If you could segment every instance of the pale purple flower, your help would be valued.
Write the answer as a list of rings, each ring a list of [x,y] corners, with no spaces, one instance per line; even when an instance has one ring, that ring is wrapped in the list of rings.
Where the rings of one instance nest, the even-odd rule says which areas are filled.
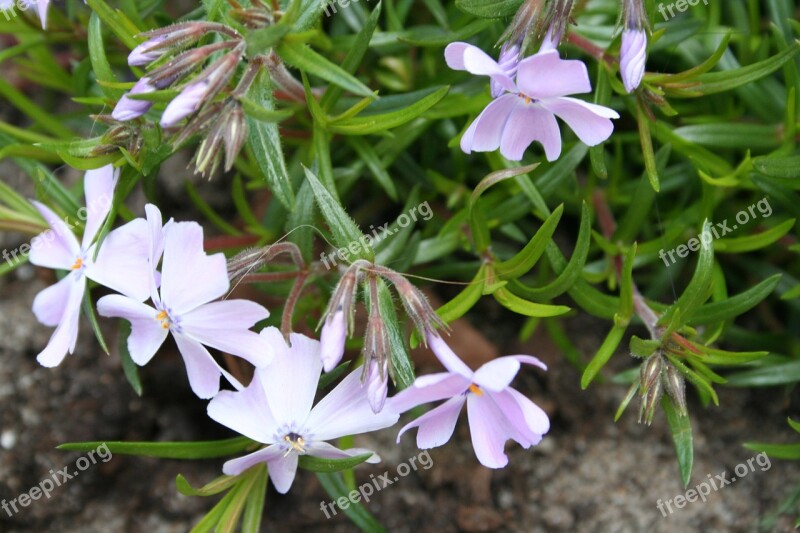
[[[579,60],[560,60],[557,50],[549,50],[526,58],[519,63],[516,81],[512,80],[496,62],[478,48],[465,43],[451,43],[444,52],[449,67],[458,70],[465,70],[478,75],[487,75],[507,92],[490,103],[465,132],[461,140],[461,147],[464,153],[493,151],[499,148],[503,156],[512,161],[520,161],[527,147],[535,140],[543,145],[548,162],[556,160],[561,153],[562,143],[556,116],[562,119],[576,134],[581,141],[590,146],[594,146],[606,140],[614,130],[610,119],[619,117],[615,110],[566,96],[592,91],[586,66]]]
[[[419,448],[426,449],[443,445],[452,436],[460,411],[466,401],[472,444],[479,462],[488,468],[501,468],[507,465],[508,459],[504,452],[505,441],[512,439],[525,448],[538,444],[549,429],[549,420],[544,411],[523,395],[509,386],[519,370],[522,363],[533,365],[546,370],[546,366],[538,359],[532,356],[518,355],[502,357],[485,364],[473,372],[449,347],[440,336],[428,332],[428,344],[448,371],[419,377],[415,381],[412,386],[402,391],[389,400],[386,409],[401,413],[425,403],[446,399],[448,400],[403,427],[398,434],[398,442],[405,431],[418,426],[417,443]]]
[[[194,222],[170,222],[162,229],[154,207],[147,216],[152,236],[148,245],[149,264],[156,266],[163,247],[163,258],[160,276],[160,292],[155,289],[157,283],[153,277],[150,281],[152,306],[122,295],[112,295],[101,298],[98,303],[98,311],[102,316],[123,318],[131,323],[132,331],[127,343],[132,360],[140,366],[147,364],[171,333],[183,358],[192,389],[200,398],[211,398],[219,391],[219,376],[224,375],[235,387],[240,384],[213,359],[206,346],[243,358],[257,367],[267,365],[272,357],[272,349],[263,337],[250,330],[256,323],[267,318],[270,313],[259,304],[245,300],[230,300],[214,301],[226,294],[230,287],[225,256],[221,254],[207,255],[203,248],[203,228]]]
[[[162,127],[170,127],[175,125],[181,120],[195,112],[201,105],[204,102],[209,84],[207,80],[201,80],[189,84],[182,90],[180,94],[169,103],[163,114],[160,122]]]
[[[640,85],[644,75],[645,69],[647,45],[647,36],[645,30],[627,29],[623,31],[621,39],[620,62],[620,71],[625,89],[629,93],[635,90]]]
[[[86,208],[78,212],[86,222],[83,238],[80,243],[71,231],[69,222],[61,219],[49,208],[38,202],[32,202],[51,228],[32,240],[31,263],[38,266],[69,272],[63,279],[39,293],[33,302],[33,312],[41,323],[56,328],[46,347],[36,358],[44,367],[54,367],[60,364],[66,355],[73,352],[77,340],[81,307],[86,290],[88,279],[125,294],[133,300],[143,301],[148,295],[148,268],[146,252],[147,229],[144,220],[135,220],[107,234],[95,259],[96,245],[94,241],[106,219],[113,203],[113,196],[119,173],[110,165],[86,173],[84,181]]]
[[[144,66],[160,58],[167,50],[165,49],[161,49],[149,50],[168,38],[168,35],[159,35],[144,42],[135,47],[130,53],[128,57],[128,62],[129,66]]]
[[[324,371],[329,372],[335,368],[341,360],[344,354],[347,331],[347,327],[345,314],[343,310],[338,310],[331,315],[324,323],[321,332],[320,340],[321,344],[321,357],[323,364]]]
[[[151,83],[149,78],[143,77],[137,82],[129,92],[122,96],[112,112],[112,116],[115,120],[122,121],[128,121],[139,117],[147,113],[154,104],[150,101],[130,99],[127,94],[145,94],[155,91],[156,87]]]
[[[384,411],[377,415],[372,412],[359,380],[360,368],[354,371],[312,408],[322,368],[319,342],[299,334],[290,334],[291,347],[287,345],[279,330],[271,326],[260,332],[266,342],[275,347],[276,353],[273,362],[265,368],[256,370],[255,378],[247,388],[236,392],[222,391],[209,403],[208,413],[211,418],[241,434],[268,446],[251,454],[225,462],[223,472],[228,475],[237,475],[260,463],[267,463],[269,475],[279,493],[288,492],[294,480],[300,454],[330,459],[344,458],[373,452],[357,448],[341,450],[326,442],[340,437],[373,431],[394,425],[399,415]],[[367,462],[376,463],[381,459],[374,454]]]

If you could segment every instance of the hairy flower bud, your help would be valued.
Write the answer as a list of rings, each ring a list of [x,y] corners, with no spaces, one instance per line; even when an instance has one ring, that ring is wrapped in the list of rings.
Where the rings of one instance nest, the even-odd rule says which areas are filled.
[[[623,21],[624,25],[621,38],[620,61],[620,72],[626,91],[629,93],[636,89],[641,83],[645,70],[647,46],[648,42],[647,35],[648,21],[642,0],[623,0]]]
[[[683,376],[672,364],[666,363],[663,377],[666,391],[681,415],[687,415],[687,410],[685,392],[685,381]]]
[[[344,350],[347,333],[347,324],[345,314],[343,310],[338,310],[325,321],[322,329],[320,338],[321,348],[321,357],[323,364],[323,371],[328,372],[333,370],[341,360],[344,354]]]
[[[661,379],[657,379],[649,388],[643,390],[643,394],[638,422],[640,423],[644,422],[649,426],[652,422],[655,412],[655,411],[663,393],[663,382]]]
[[[646,394],[647,390],[652,387],[655,382],[661,380],[661,373],[664,366],[663,359],[659,351],[657,353],[649,357],[640,367],[640,379],[642,390],[642,394]]]
[[[389,359],[387,356],[381,365],[377,360],[372,360],[369,365],[365,365],[366,379],[364,384],[367,388],[367,396],[373,412],[377,414],[382,411],[386,401],[388,393],[388,371]]]

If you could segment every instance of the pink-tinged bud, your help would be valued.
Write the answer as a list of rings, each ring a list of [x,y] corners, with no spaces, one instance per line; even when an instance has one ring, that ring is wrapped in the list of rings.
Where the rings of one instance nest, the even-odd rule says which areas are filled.
[[[143,77],[134,85],[130,92],[122,96],[112,112],[112,117],[119,121],[128,121],[139,117],[147,113],[154,104],[148,101],[131,99],[127,95],[144,94],[157,90],[151,83],[149,78]]]
[[[508,42],[502,46],[498,60],[498,64],[507,76],[513,80],[516,76],[518,68],[520,51],[519,43],[514,43]],[[490,83],[492,97],[497,98],[506,92],[502,85],[493,79]]]
[[[344,354],[347,331],[347,327],[345,314],[343,310],[338,310],[326,320],[323,326],[320,339],[321,347],[321,357],[323,364],[323,368],[325,372],[330,372],[339,364]]]
[[[631,30],[627,29],[622,32],[620,56],[620,72],[626,91],[629,93],[639,87],[644,76],[646,60],[647,40],[647,36],[644,30]]]
[[[371,361],[367,369],[366,384],[368,400],[373,412],[377,414],[382,411],[386,401],[388,393],[388,357],[381,366],[376,360]]]
[[[205,79],[188,84],[177,97],[169,103],[162,116],[160,123],[162,127],[172,127],[186,117],[197,111],[205,99],[208,87],[208,83]]]
[[[164,48],[153,48],[167,40],[168,35],[161,35],[152,38],[140,44],[132,50],[128,57],[128,62],[129,66],[144,66],[158,59],[168,51]]]

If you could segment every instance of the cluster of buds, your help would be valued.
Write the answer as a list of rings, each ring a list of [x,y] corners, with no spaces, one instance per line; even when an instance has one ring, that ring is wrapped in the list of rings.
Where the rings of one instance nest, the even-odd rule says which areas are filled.
[[[670,362],[666,360],[661,351],[659,350],[647,358],[640,368],[639,385],[639,390],[641,402],[639,418],[639,423],[651,424],[659,401],[665,390],[681,415],[686,415],[685,383],[682,375]]]
[[[219,101],[217,97],[225,92],[245,57],[246,43],[237,31],[223,24],[197,21],[173,25],[141,34],[146,40],[130,53],[128,60],[130,66],[149,68],[147,72],[117,104],[111,116],[119,122],[131,121],[145,115],[152,107],[154,102],[134,96],[178,86],[181,92],[169,102],[160,119],[160,125],[167,129],[175,129],[182,120],[190,118],[173,140],[176,149],[197,134],[206,134],[197,151],[194,161],[197,172],[207,177],[214,173],[223,159],[225,171],[230,170],[246,139],[247,126],[238,98],[245,95],[263,63],[259,57],[251,60],[236,87]],[[224,40],[186,50],[211,33],[223,36]]]
[[[370,310],[362,353],[364,360],[364,371],[361,383],[366,386],[370,404],[374,412],[380,412],[383,408],[388,391],[388,376],[391,369],[391,344],[388,327],[380,311],[379,298],[379,278],[393,285],[405,310],[423,339],[437,328],[445,329],[446,325],[435,312],[422,292],[399,273],[388,268],[361,259],[351,264],[344,273],[331,298],[326,311],[322,318],[321,345],[324,372],[330,372],[336,367],[344,355],[346,337],[352,336],[358,288],[363,282],[367,294]]]
[[[117,120],[108,115],[91,115],[90,117],[95,121],[102,123],[108,126],[107,130],[101,138],[100,144],[93,148],[90,155],[95,157],[117,152],[121,148],[125,148],[134,158],[138,155],[144,143],[141,128],[135,127],[129,123]]]
[[[510,48],[516,46],[523,52],[531,46],[536,47],[542,52],[556,48],[566,34],[566,30],[571,20],[571,15],[575,0],[525,0],[516,13],[512,22],[500,38],[500,42],[505,42]],[[501,52],[501,63],[503,58],[503,52]],[[505,45],[503,51],[508,51]]]
[[[644,76],[648,41],[647,37],[648,21],[643,0],[623,0],[622,8],[623,28],[621,39],[620,62],[620,72],[626,91],[630,93],[639,87]]]

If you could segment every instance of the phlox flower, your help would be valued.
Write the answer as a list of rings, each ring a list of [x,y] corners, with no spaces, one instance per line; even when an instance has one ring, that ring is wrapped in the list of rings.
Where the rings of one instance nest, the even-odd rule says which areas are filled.
[[[319,342],[300,334],[290,334],[291,345],[287,345],[278,329],[270,327],[260,333],[276,351],[274,361],[267,368],[257,369],[254,379],[248,387],[237,392],[222,391],[209,403],[208,413],[211,418],[241,434],[268,446],[251,454],[225,462],[223,472],[228,475],[237,475],[260,463],[267,463],[270,478],[280,494],[288,492],[295,478],[299,456],[304,455],[333,459],[345,458],[371,452],[357,448],[341,450],[326,442],[331,439],[373,431],[393,425],[398,419],[398,415],[385,410],[377,414],[373,413],[360,382],[361,368],[355,370],[313,407],[313,403],[322,368]],[[381,459],[374,454],[367,462],[376,463]]]
[[[490,76],[496,95],[499,87],[506,91],[487,106],[462,136],[461,147],[464,153],[493,151],[499,148],[502,155],[510,160],[520,161],[527,147],[534,141],[541,143],[548,161],[555,161],[561,154],[562,142],[556,116],[565,122],[586,145],[594,146],[606,140],[614,130],[611,120],[620,116],[612,109],[569,97],[568,95],[592,92],[586,65],[579,60],[562,60],[555,49],[549,49],[524,59],[518,63],[515,80],[508,72],[508,66],[500,65],[477,47],[457,41],[446,48],[445,57],[449,67],[456,70],[465,70],[473,74]]]
[[[54,367],[60,364],[66,355],[73,352],[78,337],[80,310],[86,291],[88,279],[125,294],[133,300],[143,301],[148,295],[148,267],[144,244],[147,238],[147,229],[143,220],[135,220],[107,234],[98,253],[94,241],[111,209],[114,191],[118,178],[118,172],[110,165],[99,169],[88,171],[84,179],[86,206],[80,212],[86,223],[81,243],[73,234],[68,223],[58,217],[50,208],[36,201],[32,202],[51,228],[32,241],[30,260],[33,265],[69,272],[63,279],[39,293],[33,301],[33,312],[41,323],[56,328],[46,347],[36,358],[44,367]]]
[[[448,371],[419,377],[410,387],[400,392],[388,401],[386,409],[401,413],[425,403],[446,399],[446,401],[403,427],[398,434],[397,442],[407,430],[418,427],[417,444],[422,450],[443,445],[452,435],[461,409],[466,401],[472,444],[479,462],[488,468],[501,468],[507,465],[508,459],[504,452],[504,444],[510,438],[525,448],[538,444],[549,429],[549,420],[544,411],[523,395],[509,386],[523,363],[533,365],[546,370],[546,366],[538,359],[532,356],[518,355],[502,357],[485,364],[473,372],[450,348],[440,336],[428,332],[428,344]]]
[[[219,390],[219,379],[222,374],[237,388],[241,385],[214,360],[206,346],[243,358],[255,366],[265,366],[271,359],[273,351],[265,339],[249,329],[258,322],[269,317],[269,312],[259,304],[245,300],[230,300],[214,301],[226,294],[230,287],[225,256],[221,254],[207,255],[203,248],[203,229],[195,222],[170,222],[162,228],[160,212],[153,206],[148,206],[148,222],[150,233],[148,255],[152,273],[149,278],[152,306],[124,295],[108,295],[98,301],[98,313],[103,316],[123,318],[131,323],[132,330],[127,342],[132,360],[139,366],[147,365],[171,332],[183,359],[192,389],[200,398],[212,398]],[[163,250],[163,258],[160,278],[155,277],[155,269]],[[155,289],[160,279],[160,290]]]

